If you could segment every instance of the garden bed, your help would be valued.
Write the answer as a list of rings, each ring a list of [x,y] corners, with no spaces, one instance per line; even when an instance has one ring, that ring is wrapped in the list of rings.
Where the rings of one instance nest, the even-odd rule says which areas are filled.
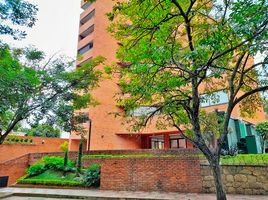
[[[37,185],[50,186],[78,187],[99,187],[100,183],[100,165],[92,165],[88,168],[75,167],[72,161],[62,157],[52,156],[45,156],[39,161],[29,167],[26,171],[27,174],[17,180],[17,184]]]

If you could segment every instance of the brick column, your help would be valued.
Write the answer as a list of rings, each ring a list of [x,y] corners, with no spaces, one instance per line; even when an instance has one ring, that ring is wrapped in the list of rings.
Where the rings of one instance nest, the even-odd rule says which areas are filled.
[[[170,139],[169,134],[164,134],[164,149],[170,149]]]

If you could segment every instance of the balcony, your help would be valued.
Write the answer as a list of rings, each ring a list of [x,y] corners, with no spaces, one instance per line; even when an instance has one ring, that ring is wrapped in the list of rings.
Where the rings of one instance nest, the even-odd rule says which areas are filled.
[[[82,0],[81,3],[81,8],[84,10],[86,10],[92,3],[88,0]]]

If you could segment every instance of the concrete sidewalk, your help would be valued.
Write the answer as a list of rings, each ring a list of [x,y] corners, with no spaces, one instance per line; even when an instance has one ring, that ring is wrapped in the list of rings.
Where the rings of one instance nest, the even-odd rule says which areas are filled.
[[[119,200],[127,199],[146,200],[144,199],[157,200],[215,200],[215,194],[187,194],[171,193],[149,192],[140,192],[118,191],[111,191],[95,190],[91,189],[87,190],[63,189],[57,189],[23,188],[17,188],[11,187],[13,188],[6,188],[0,189],[0,199],[34,199],[33,197],[40,199],[48,199],[52,198],[65,199],[109,199],[121,199]],[[256,196],[234,195],[228,195],[228,200],[268,200],[268,196],[262,196],[264,195]],[[11,195],[18,196],[20,197],[14,197]],[[30,198],[24,198],[28,196]]]

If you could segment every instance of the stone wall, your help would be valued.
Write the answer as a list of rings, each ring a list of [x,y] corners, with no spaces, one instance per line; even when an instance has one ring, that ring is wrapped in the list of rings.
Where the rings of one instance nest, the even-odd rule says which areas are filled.
[[[268,166],[246,166],[236,165],[230,166],[226,165],[222,167],[222,177],[226,192],[230,194],[248,194],[246,195],[252,194],[256,195],[261,194],[268,194]],[[208,165],[201,165],[202,187],[203,192],[210,193],[215,192],[215,187],[213,179],[212,171],[210,169]]]

